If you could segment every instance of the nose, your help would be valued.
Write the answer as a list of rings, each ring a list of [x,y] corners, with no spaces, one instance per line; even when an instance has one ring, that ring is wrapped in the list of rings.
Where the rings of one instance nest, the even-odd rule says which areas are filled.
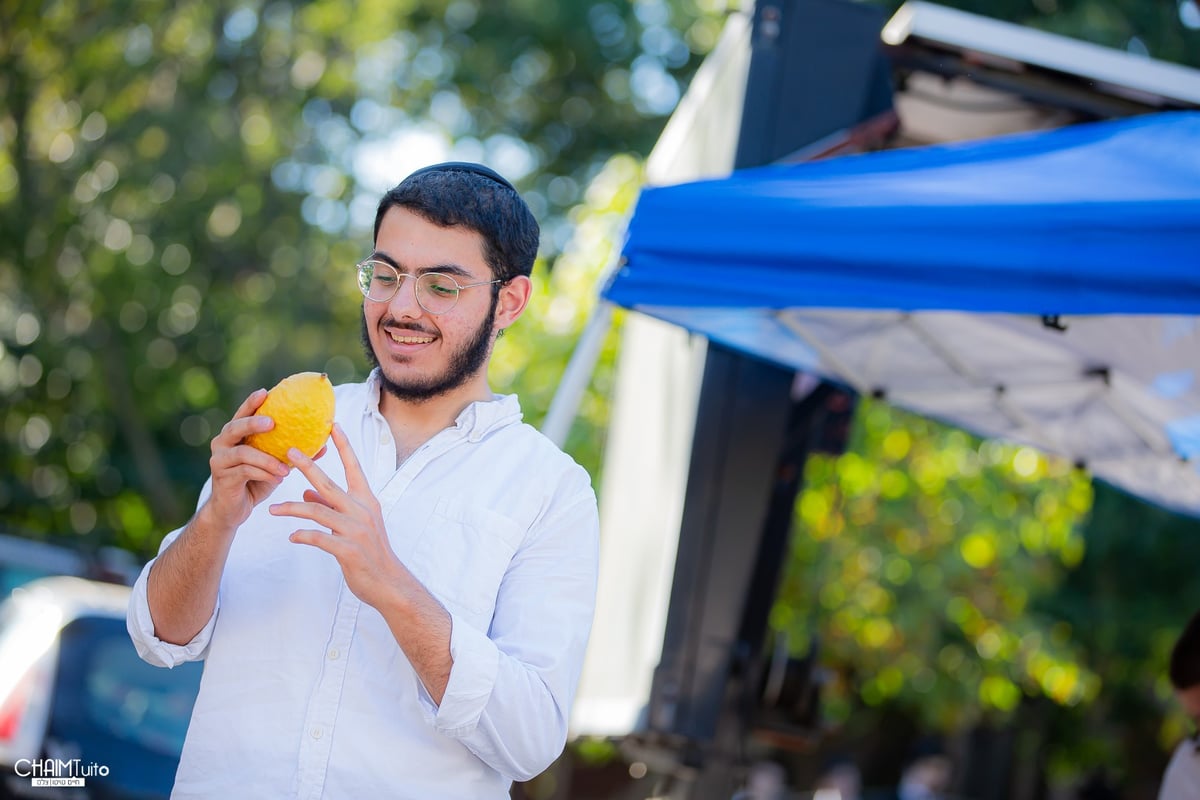
[[[416,278],[409,276],[401,276],[399,285],[396,292],[388,303],[391,315],[396,318],[407,317],[418,317],[424,312],[417,300]]]

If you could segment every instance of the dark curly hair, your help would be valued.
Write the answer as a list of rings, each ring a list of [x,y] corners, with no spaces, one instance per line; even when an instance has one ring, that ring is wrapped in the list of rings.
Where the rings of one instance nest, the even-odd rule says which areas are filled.
[[[495,277],[505,282],[517,276],[531,274],[539,247],[540,228],[528,206],[511,185],[487,168],[477,165],[455,163],[424,168],[415,172],[384,195],[379,204],[374,225],[374,235],[376,242],[383,218],[392,207],[402,207],[441,227],[464,227],[479,234],[484,239],[484,256]]]
[[[1178,690],[1186,690],[1200,685],[1200,612],[1196,612],[1191,618],[1177,640],[1171,654],[1168,673],[1172,686]]]

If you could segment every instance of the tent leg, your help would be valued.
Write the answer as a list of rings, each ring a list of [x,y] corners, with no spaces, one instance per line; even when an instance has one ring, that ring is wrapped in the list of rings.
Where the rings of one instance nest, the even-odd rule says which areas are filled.
[[[588,321],[577,343],[542,424],[541,432],[561,448],[564,444],[577,413],[582,396],[590,381],[605,338],[611,327],[613,311],[612,305],[601,301]]]

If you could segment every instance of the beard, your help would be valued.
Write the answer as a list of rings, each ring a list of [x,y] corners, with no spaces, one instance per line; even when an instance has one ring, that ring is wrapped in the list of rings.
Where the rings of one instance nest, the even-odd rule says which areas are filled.
[[[472,337],[452,353],[444,371],[427,377],[416,377],[403,381],[390,379],[382,367],[371,343],[364,312],[361,319],[361,338],[367,360],[373,368],[379,368],[382,389],[399,400],[420,403],[442,396],[462,386],[483,367],[491,350],[492,328],[498,303],[498,296],[493,296],[487,315]]]

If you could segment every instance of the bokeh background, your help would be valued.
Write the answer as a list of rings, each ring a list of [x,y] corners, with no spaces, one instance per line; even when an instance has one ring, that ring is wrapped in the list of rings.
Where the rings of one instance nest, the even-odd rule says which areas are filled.
[[[115,545],[142,561],[190,515],[207,470],[207,444],[248,392],[300,370],[326,371],[335,383],[365,376],[353,264],[370,250],[370,228],[379,195],[417,166],[445,159],[484,160],[515,181],[544,225],[530,312],[499,344],[490,374],[497,391],[520,393],[527,421],[540,423],[595,299],[596,282],[614,257],[650,148],[733,7],[723,0],[572,1],[381,0],[297,2],[3,0],[0,4],[0,532],[96,552]],[[1128,797],[1150,797],[1171,746],[1186,731],[1162,672],[1175,632],[1200,601],[1200,523],[1134,501],[1033,450],[975,438],[864,399],[857,407],[850,451],[811,459],[796,513],[808,535],[797,538],[771,624],[796,642],[821,640],[824,740],[860,755],[870,780],[890,780],[895,739],[985,735],[1031,756],[1039,774],[1065,784],[1099,770]],[[1200,67],[1200,11],[1191,0],[960,0],[955,7],[1166,60]],[[620,311],[566,446],[599,482]],[[565,758],[583,768],[621,763],[613,743],[577,742]],[[521,789],[530,796],[566,796],[560,772]]]

